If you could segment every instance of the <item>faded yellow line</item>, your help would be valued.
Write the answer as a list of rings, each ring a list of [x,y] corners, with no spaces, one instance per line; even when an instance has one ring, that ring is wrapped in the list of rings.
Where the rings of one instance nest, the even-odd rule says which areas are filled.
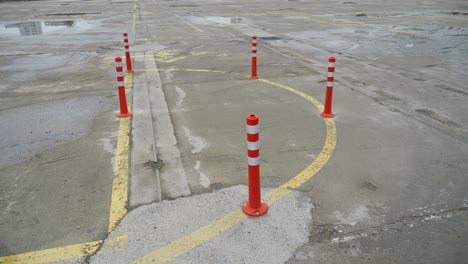
[[[296,189],[309,180],[328,162],[336,146],[336,127],[333,119],[329,118],[324,118],[326,129],[326,136],[325,143],[320,153],[314,161],[296,176],[278,188],[268,193],[263,197],[271,203],[275,202],[288,194],[291,190]],[[273,85],[296,94],[311,102],[317,108],[321,111],[323,110],[323,105],[317,100],[311,96],[288,86],[264,79],[259,79],[259,81]]]
[[[175,16],[185,23],[186,24],[191,27],[200,32],[202,32],[204,31],[190,23],[178,15],[176,14],[173,15]]]
[[[0,258],[0,263],[11,264],[25,263],[29,264],[38,263],[45,263],[88,255],[93,254],[100,246],[104,242],[101,240],[95,241],[67,246],[36,251],[20,254],[3,257]]]
[[[186,24],[196,30],[200,32],[202,32],[204,31],[190,23],[178,15],[174,13],[173,14],[174,16],[178,18]],[[158,5],[162,8],[165,8],[165,6],[161,5],[161,4],[154,0],[152,0],[152,2]]]
[[[134,12],[133,17],[132,28],[132,32],[135,32],[136,30],[136,15]]]
[[[223,217],[191,233],[159,249],[132,263],[165,263],[174,258],[183,254],[224,232],[247,218],[247,217],[240,209],[230,213]]]
[[[131,118],[121,118],[120,122],[118,139],[116,151],[115,164],[114,172],[115,176],[113,182],[108,231],[110,234],[127,212],[128,190],[128,170],[129,168],[130,140]],[[131,110],[131,92],[133,81],[132,74],[126,74],[125,83],[125,87],[129,90],[128,95],[128,106]]]
[[[368,25],[360,23],[354,22],[339,22],[335,20],[336,22],[336,23],[325,20],[316,19],[312,18],[304,18],[304,20],[307,20],[323,24],[336,26],[339,27],[368,27]]]
[[[158,249],[135,261],[134,263],[165,263],[187,252],[224,232],[239,223],[248,218],[240,209],[238,209],[211,223]],[[336,146],[336,127],[333,119],[324,119],[326,127],[326,136],[325,143],[320,153],[314,161],[295,177],[279,187],[264,195],[264,200],[270,205],[281,199],[300,186],[312,178],[329,160]],[[264,79],[258,79],[260,81],[294,93],[302,97],[310,102],[321,111],[323,109],[323,105],[313,97],[288,86]]]
[[[102,248],[101,249],[97,254],[107,254],[116,252],[120,252],[124,251],[128,241],[127,229],[126,229],[122,232],[126,234],[124,235],[115,237],[115,238],[110,239],[106,239],[106,246]]]

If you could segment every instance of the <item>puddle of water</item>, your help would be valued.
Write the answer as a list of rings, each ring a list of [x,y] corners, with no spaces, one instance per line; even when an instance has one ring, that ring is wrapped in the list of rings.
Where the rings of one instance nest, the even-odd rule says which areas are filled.
[[[22,2],[37,1],[45,1],[43,0],[0,0],[0,3],[5,2]]]
[[[246,24],[249,20],[244,18],[236,17],[230,17],[210,16],[199,17],[195,16],[189,16],[185,17],[188,21],[194,24],[206,25],[221,24]]]
[[[83,29],[90,25],[83,21],[77,22],[70,20],[64,21],[37,21],[25,22],[6,24],[0,24],[0,36],[26,36],[46,34],[60,31],[61,30],[73,28],[76,29]]]
[[[260,39],[265,40],[281,40],[281,38],[276,36],[260,36]]]

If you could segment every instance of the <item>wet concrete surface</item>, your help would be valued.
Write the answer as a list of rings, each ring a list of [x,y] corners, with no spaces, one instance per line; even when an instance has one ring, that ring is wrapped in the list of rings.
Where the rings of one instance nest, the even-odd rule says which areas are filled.
[[[131,29],[131,15],[123,13],[130,5],[113,5],[111,1],[88,1],[84,2],[56,1],[1,1],[0,6],[0,106],[1,135],[0,146],[0,256],[15,254],[98,240],[107,236],[113,174],[113,161],[118,128],[116,113],[118,106],[113,61],[112,56],[122,55],[121,32]],[[117,20],[119,27],[114,27]]]
[[[113,101],[108,98],[96,96],[98,97],[81,97],[77,99],[71,99],[39,104],[2,111],[0,117],[6,125],[1,127],[0,133],[5,136],[1,138],[2,160],[1,167],[12,165],[16,162],[27,160],[43,150],[57,144],[65,143],[80,138],[88,133],[92,125],[91,118],[103,111],[110,109]]]
[[[136,40],[152,51],[161,79],[191,194],[195,195],[247,183],[243,121],[246,114],[253,112],[260,115],[262,171],[262,186],[276,187],[293,177],[311,162],[321,150],[325,135],[325,130],[317,109],[301,98],[266,84],[249,80],[250,68],[250,36],[259,35],[258,59],[260,76],[292,87],[323,101],[327,60],[330,55],[337,58],[334,104],[335,120],[337,127],[337,146],[331,159],[315,177],[299,188],[311,198],[315,206],[308,240],[289,257],[289,263],[428,263],[462,263],[466,259],[467,201],[466,159],[468,155],[467,136],[466,72],[467,64],[464,39],[468,20],[462,15],[468,7],[463,1],[419,1],[415,2],[357,1],[140,1]],[[202,262],[206,257],[230,252],[231,248],[220,245],[215,249],[202,246],[193,252],[174,258],[171,263]],[[217,239],[224,241],[233,237],[222,233]],[[135,254],[140,257],[148,253],[147,248]],[[246,263],[264,263],[259,258],[256,262],[244,259]],[[217,263],[218,259],[214,257],[206,263]],[[102,262],[104,258],[97,256],[95,262]],[[237,260],[222,259],[231,264]]]
[[[275,210],[263,217],[271,230],[281,230],[287,225],[300,234],[286,251],[277,251],[269,236],[257,235],[253,240],[247,231],[263,218],[240,225],[193,250],[172,259],[172,263],[239,263],[266,263],[266,259],[242,257],[249,252],[238,245],[261,246],[272,257],[267,263],[461,263],[468,257],[467,188],[468,126],[466,96],[467,63],[466,38],[468,5],[463,1],[177,1],[137,0],[135,38],[136,89],[164,92],[168,112],[160,111],[161,105],[147,110],[153,122],[165,121],[170,127],[156,133],[156,143],[162,181],[162,198],[174,200],[156,204],[154,190],[132,187],[130,195],[138,208],[129,212],[130,223],[122,223],[116,230],[128,230],[129,244],[121,253],[114,254],[104,249],[113,243],[106,240],[103,251],[86,260],[92,263],[131,262],[225,214],[212,215],[203,198],[232,191],[233,186],[247,184],[244,118],[248,113],[260,114],[262,185],[274,189],[293,177],[313,161],[321,150],[326,134],[325,127],[317,109],[303,98],[265,83],[250,80],[250,36],[259,35],[258,59],[260,76],[291,87],[323,101],[325,89],[326,63],[329,56],[337,57],[333,110],[336,114],[337,145],[332,157],[320,172],[295,192],[309,205],[291,223],[286,220],[295,212]],[[7,81],[1,84],[1,108],[6,116],[14,109],[75,96],[102,96],[115,101],[112,91],[112,63],[104,57],[118,53],[119,32],[112,25],[122,23],[129,29],[132,2],[95,3],[63,2],[64,8],[57,8],[52,1],[41,1],[33,15],[26,7],[18,9],[12,15],[13,4],[4,3],[1,25],[22,24],[14,17],[29,14],[30,20],[43,26],[46,20],[65,21],[73,20],[76,25],[36,35],[19,49],[9,47],[24,36],[0,35],[7,48],[1,50],[1,77]],[[95,230],[79,228],[68,234],[76,218],[87,224],[93,212],[104,210],[107,200],[101,192],[110,181],[110,177],[95,179],[84,177],[83,189],[92,186],[96,193],[76,190],[75,207],[67,211],[65,224],[55,226],[55,238],[41,237],[49,243],[43,248],[69,242],[104,238],[105,214],[101,213]],[[71,145],[85,154],[91,151],[94,166],[87,166],[86,172],[109,171],[111,154],[103,152],[96,143],[85,151],[84,146],[101,138],[113,143],[116,122],[95,122],[80,138],[48,148],[43,155],[4,169],[10,180],[27,166],[35,166],[35,159],[43,157],[42,163],[62,157],[65,146]],[[37,245],[20,244],[26,233],[51,228],[28,211],[28,229],[20,236],[11,233],[0,248],[7,254],[34,249]],[[111,110],[96,106],[98,110],[86,112],[101,121],[114,115]],[[224,195],[217,204],[242,205],[236,190],[234,195]],[[38,65],[44,72],[36,72],[24,63],[38,57],[44,59],[48,65]],[[168,209],[169,219],[154,220],[158,206]],[[90,200],[102,200],[98,205],[79,207],[83,193]],[[208,215],[192,221],[190,210],[199,208]],[[149,153],[139,161],[151,162],[151,146],[140,146]],[[62,171],[65,167],[50,165],[39,173],[48,174],[53,168]],[[4,181],[18,190],[16,196],[28,196],[12,181]],[[154,127],[138,135],[149,138],[154,136]],[[92,25],[86,29],[74,28],[81,20]],[[31,173],[24,186],[30,188],[35,185]],[[71,69],[81,69],[85,73],[76,77]],[[182,165],[171,170],[163,166],[172,163]],[[154,68],[146,61],[149,54],[156,63]],[[149,93],[140,95],[134,102],[142,102]],[[76,58],[75,65],[62,62]],[[29,203],[23,202],[18,208],[28,208]],[[50,86],[51,81],[59,84],[60,89]],[[236,245],[237,258],[230,255]],[[162,87],[151,81],[160,78]],[[181,209],[179,203],[186,204],[190,209]],[[64,161],[67,167],[78,161]],[[81,157],[76,166],[88,160]],[[178,179],[171,178],[177,170]],[[152,142],[147,139],[132,142]],[[174,157],[174,145],[179,154]],[[66,81],[75,76],[71,84]]]

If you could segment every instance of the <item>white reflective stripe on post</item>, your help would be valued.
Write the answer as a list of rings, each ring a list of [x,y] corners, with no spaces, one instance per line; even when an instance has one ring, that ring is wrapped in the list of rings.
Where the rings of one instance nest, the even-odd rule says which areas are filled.
[[[247,133],[250,134],[257,134],[259,133],[259,129],[258,125],[250,126],[251,125],[246,125]]]
[[[116,67],[122,67],[123,66],[122,62],[116,62],[115,65],[116,63]]]
[[[327,67],[333,67],[334,68],[335,67],[335,63],[333,62],[334,63],[329,63],[329,66]]]
[[[259,148],[259,141],[255,142],[247,142],[248,151],[249,150],[258,150]]]
[[[257,54],[256,53],[252,53],[252,57],[257,57]]]
[[[327,87],[332,87],[333,86],[333,82],[327,82]]]
[[[257,50],[257,47],[256,46],[252,46],[252,50]]]
[[[117,82],[118,86],[118,87],[122,87],[125,86],[124,83],[125,82]]]
[[[327,77],[334,77],[334,72],[328,72]]]
[[[257,39],[253,39],[252,42],[253,43],[257,43]]]
[[[250,158],[249,156],[248,161],[248,165],[252,166],[256,166],[260,164],[260,158],[258,157],[254,158]]]

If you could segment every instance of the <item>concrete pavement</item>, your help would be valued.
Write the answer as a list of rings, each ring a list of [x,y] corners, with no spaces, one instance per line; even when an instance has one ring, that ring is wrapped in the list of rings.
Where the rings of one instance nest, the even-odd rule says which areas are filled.
[[[4,256],[93,241],[105,238],[108,232],[115,152],[118,130],[116,87],[112,60],[108,56],[121,55],[121,29],[112,28],[118,20],[124,28],[132,27],[127,18],[116,17],[123,9],[107,1],[78,2],[62,1],[1,1],[0,16],[0,80],[0,119],[2,123],[0,127],[0,256]]]
[[[118,263],[167,261],[171,263],[399,263],[464,263],[468,242],[466,159],[468,155],[466,108],[466,56],[463,52],[463,33],[466,29],[466,5],[461,1],[440,2],[330,1],[255,1],[241,2],[219,1],[144,1],[135,1],[133,40],[135,49],[134,108],[132,168],[130,177],[129,212],[94,255],[71,259],[64,262]],[[261,146],[263,192],[279,195],[266,195],[265,200],[273,204],[266,216],[254,219],[245,217],[239,210],[247,195],[244,117],[250,113],[259,113]],[[333,109],[337,117],[327,123],[319,116],[320,110],[307,96],[324,101],[326,62],[329,55],[338,58]],[[250,37],[253,33],[259,36],[259,74],[265,81],[249,81]],[[279,188],[284,183],[302,176],[306,179],[295,185]],[[332,124],[336,131],[336,141],[330,129]]]

